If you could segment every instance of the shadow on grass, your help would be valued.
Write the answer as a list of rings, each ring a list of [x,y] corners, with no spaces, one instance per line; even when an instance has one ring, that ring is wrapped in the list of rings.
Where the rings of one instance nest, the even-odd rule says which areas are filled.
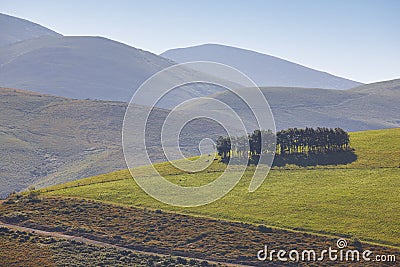
[[[327,165],[342,165],[349,164],[357,160],[357,156],[353,150],[349,150],[345,151],[341,151],[325,153],[318,153],[300,154],[280,155],[276,155],[274,159],[273,166],[277,166],[279,167],[284,166],[287,164],[292,164],[304,167],[308,166]]]
[[[295,165],[303,167],[321,165],[319,166],[332,165],[342,165],[349,164],[357,160],[357,156],[353,150],[348,150],[344,151],[340,151],[325,153],[310,153],[306,154],[302,153],[293,154],[275,155],[274,160],[272,166],[281,167],[288,165]],[[255,165],[259,164],[259,156],[254,156],[248,161],[248,165]],[[235,163],[235,158],[225,158],[220,161],[228,164],[231,160],[234,165]]]

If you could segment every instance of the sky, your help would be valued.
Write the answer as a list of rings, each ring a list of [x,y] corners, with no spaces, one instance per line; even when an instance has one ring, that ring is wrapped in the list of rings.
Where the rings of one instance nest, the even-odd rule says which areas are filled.
[[[80,1],[76,0],[0,0],[0,12],[30,20],[65,35],[76,35],[103,36],[145,50],[158,54],[172,48],[184,47],[208,43],[215,43],[243,48],[282,58],[309,67],[343,77],[366,83],[400,78],[400,1],[394,0],[284,0],[278,1],[258,0],[200,0],[196,1],[172,0],[113,1],[89,0]]]

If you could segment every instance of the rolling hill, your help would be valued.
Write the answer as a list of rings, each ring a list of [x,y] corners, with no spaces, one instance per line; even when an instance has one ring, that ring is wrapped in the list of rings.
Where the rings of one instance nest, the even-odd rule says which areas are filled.
[[[8,193],[25,189],[30,185],[43,186],[61,183],[89,176],[126,168],[121,141],[122,125],[127,103],[120,102],[70,99],[14,89],[0,88],[0,197],[5,197]],[[161,151],[161,142],[160,135],[162,124],[169,112],[168,110],[155,108],[150,114],[147,138],[147,144],[150,158],[155,162],[166,160]],[[205,133],[204,129],[207,129],[207,136],[225,133],[217,126],[204,121],[192,122],[189,128],[183,130],[182,142],[184,146],[183,150],[190,154],[196,153],[198,149],[198,141]],[[133,112],[138,116],[144,117],[149,108],[139,105],[132,105]],[[136,155],[138,163],[143,162],[143,155]],[[139,134],[133,131],[134,136]]]
[[[247,75],[259,86],[303,87],[308,88],[341,89],[348,89],[360,85],[361,83],[335,76],[328,73],[322,72],[285,60],[272,56],[245,49],[215,44],[205,44],[203,45],[184,48],[178,48],[169,50],[159,55],[179,63],[194,61],[212,61],[228,65],[238,69]]]
[[[95,173],[100,174],[106,171],[117,170],[125,167],[120,144],[120,130],[126,105],[122,103],[112,102],[82,101],[56,97],[18,90],[0,88],[0,140],[1,154],[0,179],[1,183],[0,194],[3,197],[14,190],[19,191],[42,180],[48,180],[50,184],[87,176]],[[116,159],[110,162],[110,156]]]
[[[21,190],[32,184],[42,186],[69,181],[126,167],[122,152],[121,139],[122,122],[127,104],[120,102],[68,99],[19,90],[2,88],[0,92],[0,112],[1,179],[2,183],[0,195],[4,196],[14,190]],[[263,88],[262,91],[268,100],[275,118],[277,129],[283,129],[291,127],[341,127],[348,131],[400,127],[400,106],[400,96],[397,92],[400,83],[398,79],[359,87],[349,90],[308,89],[300,88]],[[205,121],[197,121],[185,128],[180,136],[182,150],[188,156],[197,154],[199,141],[203,138],[227,134],[218,125]],[[150,155],[153,161],[165,160],[161,147],[160,133],[163,121],[170,112],[164,109],[157,109],[149,119],[151,128],[149,138]],[[245,116],[249,114],[238,99],[226,92],[214,95],[214,97],[226,103],[237,111],[247,123],[252,121]],[[209,108],[202,106],[202,101],[191,103],[182,110],[187,111]],[[139,116],[149,109],[138,105],[136,111]],[[216,110],[221,116],[225,116],[225,110]],[[137,155],[139,162],[142,157]]]
[[[387,96],[398,97],[400,94],[400,79],[393,79],[395,80],[383,81],[375,83],[367,84],[350,89],[349,91],[355,92],[364,93],[368,94],[372,96],[377,95],[375,96],[383,95]]]
[[[0,36],[0,47],[6,46],[11,44],[30,39],[32,39],[44,36],[61,37],[61,35],[51,30],[33,22],[19,18],[0,13],[0,23],[1,27]]]
[[[322,166],[307,168],[292,166],[272,169],[259,189],[252,193],[247,192],[254,168],[250,166],[236,187],[224,197],[208,205],[190,208],[174,207],[155,200],[144,192],[133,180],[128,170],[120,171],[88,178],[41,190],[46,195],[92,199],[102,202],[153,208],[230,220],[257,223],[298,230],[338,235],[400,247],[399,225],[400,213],[398,206],[400,199],[399,161],[400,153],[400,128],[394,129],[376,130],[350,133],[351,144],[357,155],[357,160],[348,165]],[[216,161],[204,171],[190,174],[178,170],[170,163],[154,164],[155,168],[168,180],[182,186],[200,186],[215,180],[226,168],[225,164]]]
[[[115,41],[100,37],[49,37],[45,36],[20,42],[0,49],[0,86],[23,89],[70,98],[81,99],[108,100],[129,102],[133,94],[140,85],[154,74],[176,63],[153,54]],[[174,92],[166,96],[159,106],[166,107],[171,107],[184,100],[192,97],[208,95],[223,90],[215,86],[194,84]],[[183,67],[163,77],[162,84],[167,88],[175,86],[175,82],[188,79],[195,81],[207,79],[208,75]]]
[[[349,131],[358,131],[362,130],[400,127],[400,95],[399,91],[400,85],[400,80],[387,81],[365,85],[348,90],[313,89],[305,88],[281,87],[265,87],[261,88],[262,92],[268,101],[275,119],[277,129],[313,127],[340,127]],[[230,106],[243,117],[246,123],[251,122],[250,111],[244,103],[235,95],[229,91],[225,91],[211,96]],[[188,110],[193,110],[206,108],[206,103],[202,100],[190,102],[190,105],[184,106]],[[214,111],[226,114],[228,117],[228,110],[220,109]],[[242,90],[254,90],[249,87]]]

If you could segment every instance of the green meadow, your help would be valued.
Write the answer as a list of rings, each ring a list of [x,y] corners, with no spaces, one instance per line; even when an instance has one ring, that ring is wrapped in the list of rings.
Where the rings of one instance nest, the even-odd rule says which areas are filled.
[[[202,216],[254,223],[260,223],[270,226],[317,233],[337,235],[400,247],[400,128],[350,133],[351,145],[358,157],[356,161],[348,165],[328,166],[320,166],[304,168],[293,166],[272,169],[262,185],[257,191],[249,194],[248,189],[254,168],[250,166],[236,187],[224,197],[213,203],[201,207],[187,208],[168,206],[153,199],[140,189],[127,170],[120,171],[88,178],[43,189],[42,194],[84,198],[118,204],[146,207]],[[192,174],[184,173],[176,169],[169,163],[155,164],[156,169],[170,181],[185,186],[196,186],[205,184],[217,178],[225,168],[224,164],[214,161],[210,167],[204,171]]]

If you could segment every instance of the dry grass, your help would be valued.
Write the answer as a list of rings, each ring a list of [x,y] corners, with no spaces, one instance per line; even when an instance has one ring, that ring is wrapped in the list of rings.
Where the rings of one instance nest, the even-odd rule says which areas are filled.
[[[227,262],[258,265],[263,264],[257,260],[256,252],[266,244],[275,248],[296,249],[314,249],[318,251],[329,246],[335,246],[336,238],[310,234],[301,232],[293,232],[248,224],[203,218],[164,212],[160,210],[153,210],[131,207],[125,207],[98,202],[68,198],[45,197],[39,201],[30,201],[28,197],[15,196],[0,206],[0,219],[7,222],[33,228],[49,231],[60,232],[71,235],[80,236],[129,248],[152,252]],[[363,243],[361,247],[371,249],[375,253],[394,254],[400,253],[397,249]]]

